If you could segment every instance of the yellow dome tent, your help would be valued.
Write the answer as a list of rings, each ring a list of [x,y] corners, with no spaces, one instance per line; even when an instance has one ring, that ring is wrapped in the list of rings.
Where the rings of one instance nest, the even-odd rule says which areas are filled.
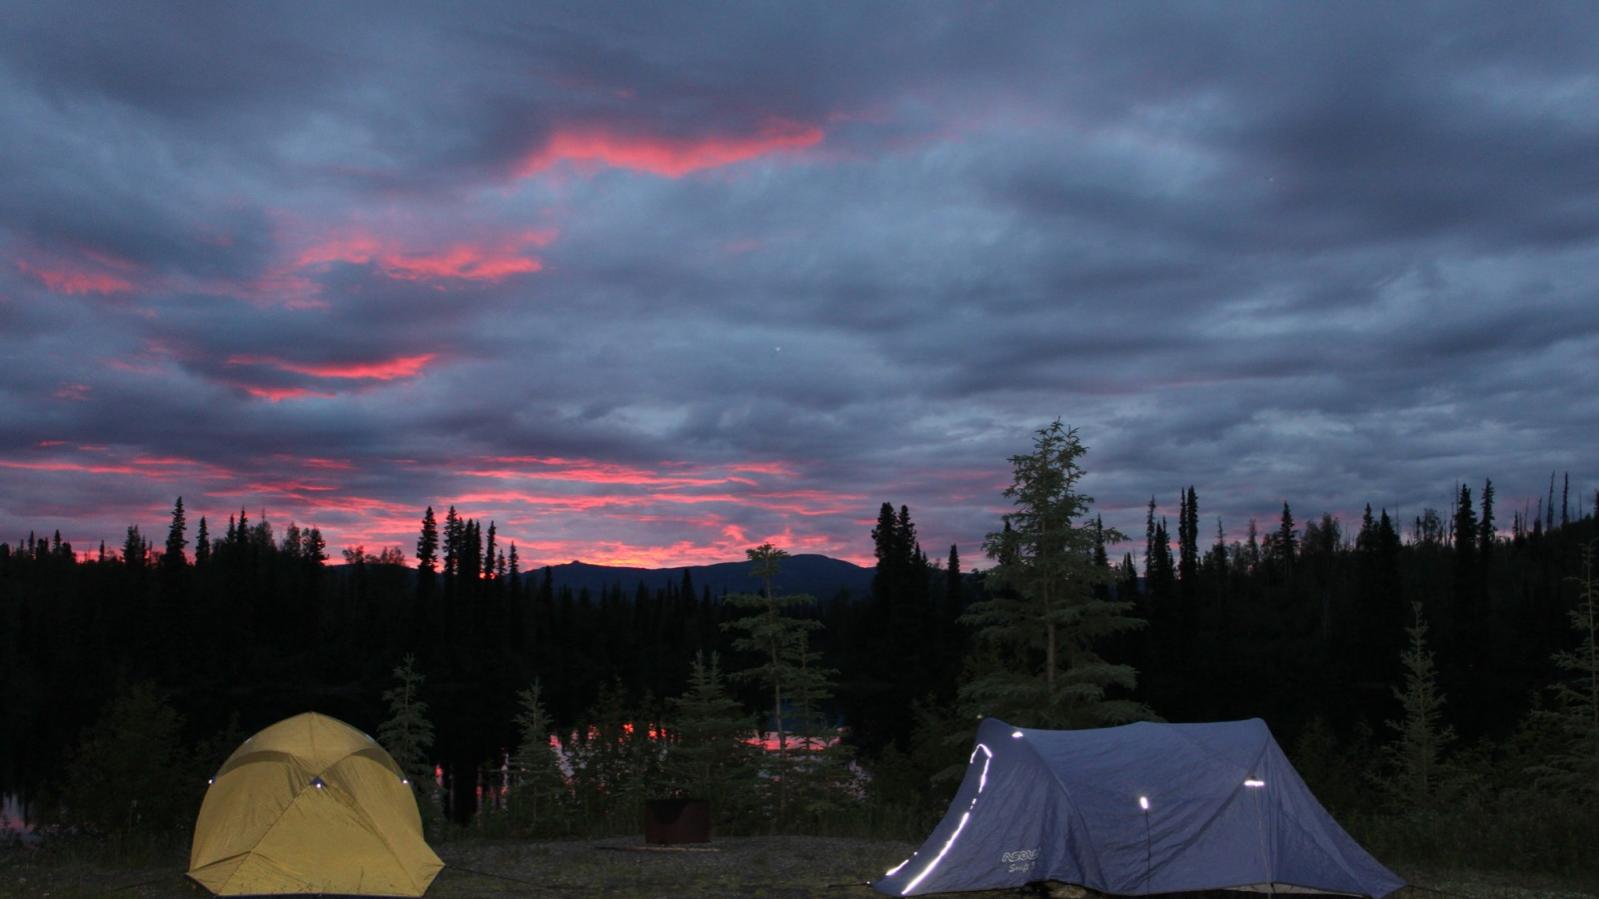
[[[188,876],[217,895],[245,895],[310,893],[421,897],[444,865],[424,841],[416,802],[406,777],[386,751],[370,737],[338,720],[314,713],[304,713],[274,724],[251,737],[232,754],[212,780],[196,823]]]

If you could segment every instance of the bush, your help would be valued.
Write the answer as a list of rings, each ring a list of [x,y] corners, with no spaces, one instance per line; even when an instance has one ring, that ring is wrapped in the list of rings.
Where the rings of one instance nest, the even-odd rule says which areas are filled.
[[[194,756],[181,743],[183,720],[150,683],[140,683],[120,692],[84,733],[70,761],[62,801],[62,820],[93,832],[118,835],[136,830],[170,832],[191,825],[205,789],[205,775],[199,774]]]

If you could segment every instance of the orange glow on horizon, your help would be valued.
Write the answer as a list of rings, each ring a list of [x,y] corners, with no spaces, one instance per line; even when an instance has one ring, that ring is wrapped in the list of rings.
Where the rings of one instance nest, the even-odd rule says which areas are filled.
[[[767,120],[753,135],[735,136],[674,137],[622,134],[603,126],[576,126],[557,130],[537,149],[522,159],[514,171],[517,177],[524,178],[539,174],[562,162],[636,170],[671,178],[679,178],[694,172],[742,162],[776,152],[804,149],[818,144],[826,136],[821,129],[813,125],[775,118]]]

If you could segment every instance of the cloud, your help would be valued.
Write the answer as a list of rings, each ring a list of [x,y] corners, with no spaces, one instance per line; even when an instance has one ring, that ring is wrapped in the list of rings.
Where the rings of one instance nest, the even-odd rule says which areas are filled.
[[[752,134],[681,137],[617,134],[607,128],[581,126],[558,129],[546,137],[540,147],[522,159],[515,174],[524,178],[538,175],[561,163],[597,164],[640,171],[671,178],[678,178],[694,172],[735,164],[778,152],[799,150],[817,145],[826,136],[819,127],[772,118],[761,124]]]
[[[292,361],[279,358],[242,355],[230,357],[226,364],[248,366],[265,365],[281,370],[325,379],[390,381],[395,379],[415,377],[436,358],[436,354],[426,353],[412,356],[403,356],[385,360],[360,362],[309,363]]]
[[[1301,519],[1375,504],[1405,517],[1489,476],[1505,498],[1538,492],[1553,468],[1593,491],[1596,402],[1580,381],[1599,361],[1598,71],[1590,51],[1597,15],[1584,7],[1410,6],[1355,13],[1336,7],[1164,9],[772,6],[722,12],[481,4],[468,22],[437,8],[353,3],[288,18],[225,6],[154,12],[43,6],[17,10],[0,36],[0,119],[12,149],[0,161],[0,421],[0,535],[57,527],[81,546],[162,523],[174,497],[215,520],[237,510],[321,526],[333,545],[411,546],[425,505],[493,520],[529,563],[577,558],[657,564],[734,559],[759,540],[869,561],[869,527],[882,500],[909,505],[930,556],[956,542],[969,565],[1004,507],[1009,458],[1056,415],[1079,427],[1089,447],[1087,488],[1110,523],[1136,533],[1151,493],[1167,508],[1188,483],[1233,536],[1289,499]]]

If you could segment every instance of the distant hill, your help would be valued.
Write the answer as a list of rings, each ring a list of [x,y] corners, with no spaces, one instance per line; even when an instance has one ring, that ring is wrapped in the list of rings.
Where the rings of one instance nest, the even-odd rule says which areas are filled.
[[[649,591],[680,583],[685,569],[690,573],[696,593],[708,586],[714,596],[729,592],[757,592],[761,583],[749,574],[751,563],[744,561],[660,569],[598,565],[574,561],[550,567],[555,588],[569,586],[575,592],[587,588],[593,595],[609,587],[620,586],[630,597],[641,581]],[[847,589],[854,600],[864,598],[870,593],[874,570],[819,554],[798,554],[783,560],[774,588],[781,594],[807,593],[821,600],[831,599],[842,589]],[[529,571],[529,577],[542,577],[542,568]]]

